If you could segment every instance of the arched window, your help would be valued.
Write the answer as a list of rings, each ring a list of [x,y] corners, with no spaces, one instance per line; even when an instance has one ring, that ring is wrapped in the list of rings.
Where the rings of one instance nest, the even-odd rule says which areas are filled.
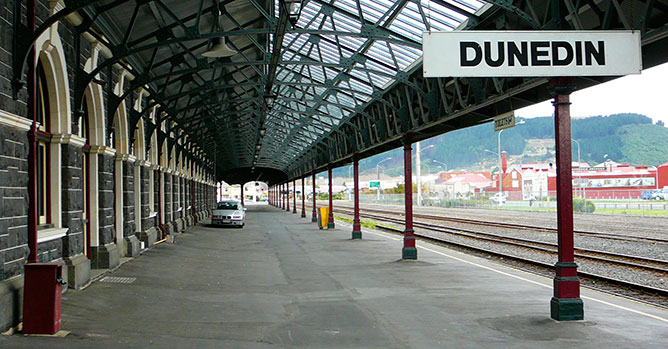
[[[36,113],[36,117],[39,127],[37,134],[37,191],[38,222],[39,226],[51,223],[49,197],[49,172],[48,168],[49,160],[49,146],[51,137],[49,117],[50,115],[49,96],[47,82],[45,72],[41,62],[38,62],[36,71],[37,75],[37,97],[36,102],[37,106]]]

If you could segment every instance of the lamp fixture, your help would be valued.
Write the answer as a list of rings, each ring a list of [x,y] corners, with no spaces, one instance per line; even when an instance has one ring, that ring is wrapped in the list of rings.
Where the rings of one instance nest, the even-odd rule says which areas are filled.
[[[297,23],[301,14],[303,6],[303,0],[285,0],[283,1],[286,6],[288,13],[288,20],[294,28]]]
[[[267,109],[271,109],[273,105],[275,98],[275,96],[270,94],[264,96],[264,101],[266,105]]]
[[[206,52],[202,53],[202,56],[212,58],[227,57],[232,56],[238,53],[237,51],[232,49],[226,45],[225,38],[223,37],[216,37],[212,39],[212,45]],[[221,13],[219,0],[214,0],[216,7],[216,31],[222,31],[222,22],[221,24],[222,17]]]

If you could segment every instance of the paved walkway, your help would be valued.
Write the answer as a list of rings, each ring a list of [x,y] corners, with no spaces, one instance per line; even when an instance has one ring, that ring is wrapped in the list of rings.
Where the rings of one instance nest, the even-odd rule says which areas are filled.
[[[0,336],[0,347],[81,347],[260,348],[264,347],[465,348],[495,347],[556,348],[579,347],[642,348],[665,347],[668,342],[668,311],[646,306],[587,290],[583,292],[586,321],[559,323],[549,319],[551,280],[518,271],[430,244],[419,243],[419,262],[400,262],[401,241],[398,236],[365,230],[363,241],[351,241],[349,226],[337,222],[337,229],[330,231],[317,230],[310,220],[267,206],[249,206],[246,228],[232,229],[201,227],[175,237],[174,243],[162,243],[121,267],[109,276],[135,279],[130,283],[95,282],[85,290],[66,292],[63,302],[63,329],[72,332],[63,338]]]

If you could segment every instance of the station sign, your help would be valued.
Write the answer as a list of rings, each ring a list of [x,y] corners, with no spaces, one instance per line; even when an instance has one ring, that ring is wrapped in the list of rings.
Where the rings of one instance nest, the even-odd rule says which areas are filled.
[[[380,181],[370,181],[369,184],[369,188],[380,188]]]
[[[514,110],[510,112],[506,113],[498,115],[499,116],[494,117],[494,132],[514,127],[515,125],[516,118],[515,117]]]
[[[631,74],[640,74],[642,67],[640,31],[451,31],[449,32],[423,32],[423,77],[553,77],[576,76],[617,76]]]

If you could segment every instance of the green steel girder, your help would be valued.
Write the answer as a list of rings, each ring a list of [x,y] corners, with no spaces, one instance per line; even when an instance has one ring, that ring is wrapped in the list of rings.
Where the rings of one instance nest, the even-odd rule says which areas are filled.
[[[345,125],[340,126],[344,133],[354,134],[358,145],[340,138],[340,133],[331,132],[321,137],[297,159],[292,160],[294,165],[287,170],[290,179],[349,162],[353,155],[366,156],[399,146],[404,135],[410,132],[416,141],[447,131],[488,121],[492,116],[549,98],[544,86],[547,79],[488,78],[470,79],[423,79],[418,67],[409,73],[414,85],[421,87],[417,90],[404,83],[395,81],[383,94],[383,100],[394,104],[396,113],[387,110],[377,98],[368,103],[364,109],[367,115],[358,113],[351,115],[350,121],[366,132],[356,133]],[[587,23],[581,18],[589,13],[602,18],[601,28],[609,29],[626,28],[633,22],[639,25],[631,28],[645,31],[643,38],[643,50],[657,54],[655,48],[659,42],[667,43],[668,32],[665,28],[668,21],[668,11],[654,7],[649,11],[650,2],[635,1],[643,5],[645,15],[656,11],[666,15],[663,20],[659,20],[657,12],[652,19],[643,18],[632,21],[629,13],[624,13],[624,8],[617,6],[611,1],[602,9],[591,1],[563,4],[555,8],[553,2],[528,1],[504,1],[502,9],[489,12],[494,18],[476,18],[477,23],[499,29],[536,27],[542,29],[552,29],[559,23],[562,29],[567,22],[569,27],[573,27],[578,23]],[[575,80],[580,88],[612,79],[610,78],[584,78]],[[668,60],[668,54],[664,53],[660,59],[645,57],[645,62],[650,61],[654,64]],[[536,22],[534,13],[543,13],[543,19]],[[551,17],[551,13],[558,13],[562,18],[556,19]],[[469,25],[469,29],[487,29]],[[648,23],[653,23],[653,29],[648,29]],[[391,125],[399,125],[400,129],[393,129]],[[535,3],[542,3],[542,8]],[[602,0],[598,5],[604,5]]]
[[[132,141],[137,123],[144,119],[147,141],[156,133],[160,144],[167,144],[170,160],[172,149],[187,156],[189,162],[204,155],[203,167],[222,169],[218,177],[250,175],[253,170],[285,180],[349,161],[352,156],[368,156],[399,145],[406,134],[412,134],[414,140],[487,121],[493,115],[548,98],[544,79],[519,78],[423,79],[419,63],[406,67],[402,53],[412,54],[421,48],[420,41],[411,29],[430,28],[431,14],[423,1],[401,0],[390,3],[357,1],[355,9],[337,4],[337,0],[311,0],[304,3],[309,17],[289,30],[284,10],[275,15],[273,1],[253,0],[246,2],[253,16],[238,16],[224,7],[236,0],[222,0],[225,28],[203,32],[201,24],[214,26],[215,0],[197,0],[191,8],[170,6],[171,0],[64,0],[65,8],[43,22],[34,33],[22,25],[20,0],[15,0],[12,86],[16,93],[22,86],[21,78],[28,51],[38,36],[54,23],[77,10],[84,22],[75,29],[78,35],[87,31],[105,45],[112,54],[88,73],[81,69],[81,45],[79,35],[74,41],[76,56],[73,112],[79,117],[87,86],[92,82],[106,86],[107,125],[113,125],[114,113],[129,98],[129,136]],[[645,66],[666,62],[665,44],[668,40],[668,0],[490,0],[491,7],[476,13],[477,7],[461,1],[431,0],[431,4],[448,9],[441,24],[452,29],[463,18],[469,19],[460,26],[463,30],[636,29],[642,32]],[[209,60],[195,56],[213,37],[226,37],[239,54],[233,59]],[[117,96],[112,89],[114,78],[111,65],[120,65],[135,77]],[[140,87],[151,96],[135,111],[134,100]],[[576,78],[577,87],[588,86],[611,78]],[[160,109],[158,122],[148,122],[146,116],[158,105]],[[275,107],[268,111],[263,96],[276,94]],[[159,23],[154,27],[143,23],[147,15]],[[106,76],[102,82],[95,77],[100,73]],[[377,16],[365,11],[372,6]],[[123,18],[117,23],[111,23],[112,18]]]

